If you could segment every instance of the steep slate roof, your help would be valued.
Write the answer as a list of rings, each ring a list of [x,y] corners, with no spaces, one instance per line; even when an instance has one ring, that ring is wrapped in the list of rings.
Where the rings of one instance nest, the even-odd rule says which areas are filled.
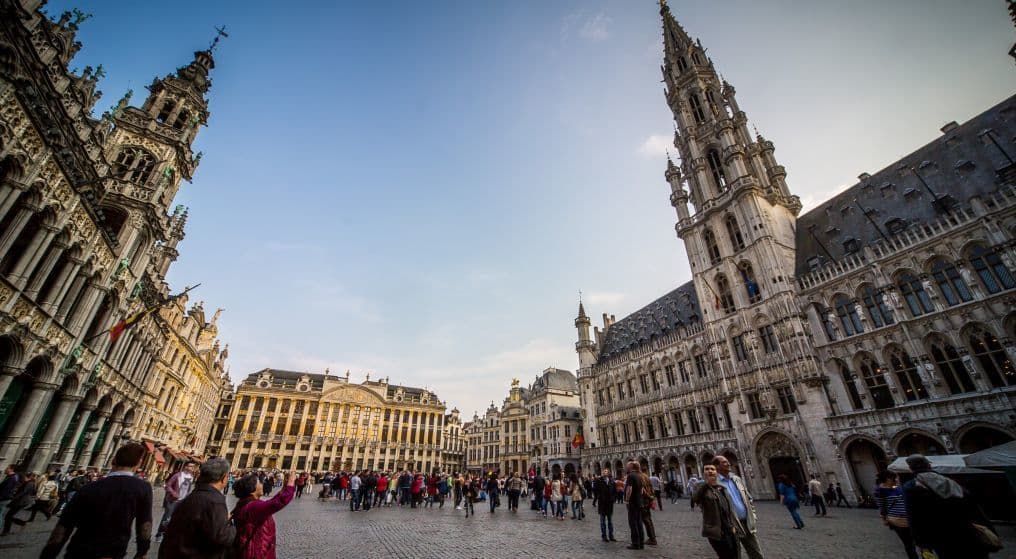
[[[662,336],[671,332],[677,328],[701,320],[700,307],[693,281],[689,281],[630,315],[616,322],[607,329],[600,354],[600,358],[606,358],[619,354],[644,343],[648,343],[652,338]]]
[[[244,382],[256,383],[260,375],[266,371],[270,372],[273,380],[273,385],[281,384],[286,387],[295,387],[300,379],[305,376],[309,378],[312,389],[323,389],[325,378],[336,380],[344,377],[333,375],[282,370],[267,368],[249,374]],[[407,395],[420,395],[427,391],[422,388],[401,386]],[[387,390],[388,396],[393,396],[400,385],[389,384]],[[382,386],[379,381],[365,381],[362,385],[371,386]]]
[[[574,374],[567,370],[559,369],[550,369],[539,375],[531,387],[531,391],[535,393],[542,389],[550,389],[570,391],[578,391],[577,379]]]
[[[991,128],[994,137],[1011,157],[1016,157],[1016,96],[1012,96],[851,187],[797,219],[796,238],[796,275],[800,277],[810,272],[809,259],[821,256],[823,263],[830,261],[821,245],[837,260],[849,254],[844,245],[851,239],[858,241],[858,249],[881,240],[881,236],[854,202],[855,198],[887,236],[891,236],[887,223],[900,218],[908,227],[928,222],[941,216],[932,204],[933,197],[908,168],[914,168],[938,197],[948,196],[960,206],[966,206],[970,198],[996,191],[1000,185],[997,171],[1011,165],[1005,156],[987,139],[980,136],[983,131]]]

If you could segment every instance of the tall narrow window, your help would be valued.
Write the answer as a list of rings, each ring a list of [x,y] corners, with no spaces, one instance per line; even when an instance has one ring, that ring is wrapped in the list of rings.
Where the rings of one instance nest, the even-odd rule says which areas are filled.
[[[791,414],[797,411],[796,401],[790,388],[791,387],[784,386],[776,389],[777,394],[780,404],[781,409],[784,414]]]
[[[118,178],[143,185],[147,183],[151,176],[155,163],[155,158],[151,153],[141,148],[133,146],[124,146],[121,150],[114,162],[112,173]]]
[[[738,362],[748,361],[748,356],[743,333],[732,338],[735,356]]]
[[[904,297],[912,316],[916,317],[934,311],[934,307],[920,280],[909,272],[905,272],[899,276],[897,285],[901,293]]]
[[[728,215],[725,220],[727,231],[735,250],[743,250],[745,247],[745,242],[737,222],[736,217],[732,215]]]
[[[1005,351],[995,336],[987,331],[976,330],[969,335],[970,347],[993,387],[1004,387],[1016,384],[1016,368],[1006,355]]]
[[[855,376],[842,362],[838,362],[838,366],[842,380],[850,401],[853,410],[859,410],[863,408],[861,398],[856,384],[854,381]]]
[[[161,123],[166,123],[175,108],[176,104],[174,100],[170,99],[165,101],[157,117],[157,121]]]
[[[705,362],[704,355],[700,353],[694,356],[694,365],[697,373],[699,377],[706,377],[708,373]]]
[[[757,303],[761,301],[761,294],[760,287],[755,277],[751,264],[747,262],[743,262],[739,267],[739,271],[750,303]]]
[[[683,73],[688,69],[688,65],[687,60],[683,57],[677,57],[677,64],[679,73]]]
[[[700,101],[697,95],[693,93],[694,94],[689,95],[689,104],[696,124],[701,124],[705,119],[705,114]]]
[[[884,301],[884,297],[882,293],[875,290],[873,286],[867,285],[862,292],[862,300],[872,322],[876,328],[893,323],[893,319],[889,310]]]
[[[778,349],[778,345],[773,326],[771,325],[762,326],[758,331],[759,337],[761,340],[764,351],[766,354],[775,353]]]
[[[917,372],[915,364],[908,354],[902,351],[898,350],[893,352],[890,359],[890,363],[902,390],[907,401],[912,401],[928,398],[928,393]]]
[[[715,265],[720,261],[721,257],[717,242],[714,234],[711,229],[706,228],[703,234],[703,237],[709,257],[711,263]]]
[[[957,394],[975,391],[975,386],[955,347],[939,339],[931,343],[931,355],[940,374],[945,380],[952,394]]]
[[[894,403],[886,380],[883,373],[883,369],[868,356],[862,359],[859,367],[864,381],[873,400],[875,409],[884,409],[893,407]]]
[[[764,412],[760,400],[758,392],[751,392],[746,394],[748,406],[749,419],[760,419],[764,416]]]
[[[836,312],[845,335],[848,336],[863,332],[863,327],[859,317],[856,311],[856,307],[845,295],[841,294],[834,299]]]
[[[718,191],[722,192],[726,190],[727,186],[727,182],[723,165],[716,150],[712,149],[707,154],[707,162],[710,172]],[[742,249],[743,247],[743,240],[742,242]]]
[[[722,275],[718,276],[716,281],[719,300],[721,307],[725,313],[733,313],[736,309],[733,298],[731,293],[729,284],[725,276]]]
[[[989,293],[997,293],[1004,289],[1011,289],[1016,287],[1016,280],[1011,272],[1001,260],[997,253],[989,250],[982,245],[976,245],[969,253],[969,260]]]
[[[950,306],[956,305],[962,302],[967,302],[973,299],[969,288],[954,265],[946,260],[941,258],[935,261],[932,266],[932,274],[941,292]]]

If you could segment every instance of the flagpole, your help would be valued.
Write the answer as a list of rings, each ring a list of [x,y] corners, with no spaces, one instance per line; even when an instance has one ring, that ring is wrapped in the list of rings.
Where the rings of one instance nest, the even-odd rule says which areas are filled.
[[[111,331],[118,325],[132,318],[137,319],[141,318],[145,315],[155,311],[169,303],[181,297],[201,285],[201,282],[193,286],[185,288],[183,291],[170,297],[156,305],[147,308],[116,323],[110,329],[105,329],[93,336],[86,339],[85,344],[104,335],[111,334]]]

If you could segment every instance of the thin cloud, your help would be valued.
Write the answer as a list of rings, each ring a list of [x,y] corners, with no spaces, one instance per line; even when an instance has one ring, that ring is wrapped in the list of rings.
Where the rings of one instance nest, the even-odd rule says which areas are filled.
[[[601,306],[611,306],[620,304],[626,297],[626,294],[617,292],[592,292],[588,294],[588,300],[590,304]]]
[[[673,149],[672,144],[672,137],[665,135],[655,134],[649,136],[637,150],[643,157],[661,157],[666,155],[668,151]]]
[[[599,42],[610,38],[613,19],[601,12],[592,15],[588,15],[582,12],[577,12],[566,15],[562,24],[561,35],[563,39],[567,39],[573,35],[576,35],[582,39],[593,42]]]

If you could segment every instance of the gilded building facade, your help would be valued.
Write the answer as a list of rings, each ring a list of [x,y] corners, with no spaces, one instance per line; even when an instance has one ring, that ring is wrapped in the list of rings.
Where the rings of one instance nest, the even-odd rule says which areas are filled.
[[[186,210],[169,208],[183,180],[191,180],[201,157],[190,149],[199,128],[207,123],[212,52],[202,51],[172,75],[154,80],[141,107],[130,106],[131,92],[98,119],[91,116],[102,93],[96,90],[103,69],[87,67],[79,74],[68,71],[68,63],[82,46],[74,38],[84,15],[66,13],[54,22],[40,12],[37,0],[0,0],[0,189],[0,463],[20,463],[36,471],[49,466],[105,466],[118,440],[145,438],[155,458],[169,464],[188,453],[200,455],[220,384],[222,355],[218,354],[214,325],[206,325],[198,312],[174,323],[171,309],[144,319],[113,341],[105,331],[125,317],[170,297],[165,277],[185,232]],[[184,339],[193,351],[184,365],[166,363],[168,353]],[[153,412],[165,385],[171,384],[178,405]],[[178,435],[158,426],[189,427],[191,431]]]
[[[372,381],[368,379],[358,384],[350,382],[348,372],[345,377],[270,369],[264,369],[251,374],[238,385],[236,392],[224,401],[222,409],[229,408],[229,419],[221,435],[216,431],[212,443],[236,469],[261,468],[295,469],[302,471],[347,471],[365,469],[393,471],[405,468],[429,472],[444,466],[445,404],[429,390],[390,384],[387,379]]]
[[[630,459],[673,478],[686,479],[719,453],[728,457],[758,497],[774,497],[774,476],[785,473],[800,482],[813,473],[859,497],[871,493],[874,473],[898,455],[972,452],[1016,437],[1016,279],[1016,144],[1016,97],[1007,98],[964,124],[948,123],[938,138],[878,172],[861,174],[857,184],[805,214],[786,182],[787,171],[774,158],[774,144],[750,129],[733,87],[719,77],[700,42],[692,40],[662,2],[665,97],[674,117],[677,163],[668,160],[665,176],[677,217],[676,232],[686,247],[693,279],[620,321],[606,315],[595,331],[581,303],[577,319],[580,401],[585,419],[582,461],[586,469],[617,468]]]

